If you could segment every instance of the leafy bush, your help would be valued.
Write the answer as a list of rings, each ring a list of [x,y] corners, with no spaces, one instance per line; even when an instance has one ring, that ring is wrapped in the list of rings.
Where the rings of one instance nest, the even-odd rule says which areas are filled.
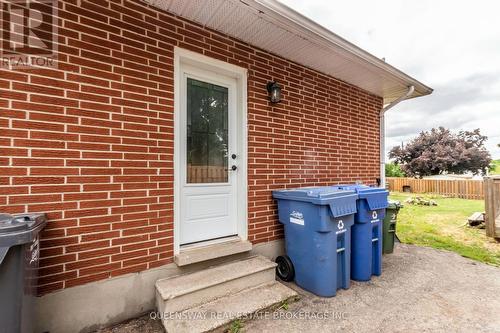
[[[490,174],[495,175],[499,175],[500,173],[500,160],[494,160],[490,165]]]
[[[387,163],[385,166],[385,173],[386,177],[404,177],[406,176],[404,172],[403,172],[398,164],[392,163]]]

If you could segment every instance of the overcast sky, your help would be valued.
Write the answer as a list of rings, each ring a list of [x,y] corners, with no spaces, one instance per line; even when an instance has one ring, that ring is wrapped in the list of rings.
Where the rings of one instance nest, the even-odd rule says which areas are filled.
[[[500,158],[500,149],[496,146],[500,141],[500,1],[490,0],[463,1],[451,0],[422,0],[418,1],[384,0],[371,1],[367,0],[280,0],[289,6],[379,58],[385,57],[387,62],[434,89],[432,95],[406,101],[387,112],[387,150],[417,135],[420,131],[442,126],[455,130],[480,128],[482,133],[489,137],[487,147],[494,158]]]

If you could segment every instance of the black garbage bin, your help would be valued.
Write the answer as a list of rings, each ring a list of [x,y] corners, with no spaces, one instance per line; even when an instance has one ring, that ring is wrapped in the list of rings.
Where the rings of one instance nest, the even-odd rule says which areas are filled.
[[[33,333],[33,315],[38,273],[39,255],[39,234],[47,222],[44,214],[24,214],[20,215],[0,214],[0,333],[9,332]]]

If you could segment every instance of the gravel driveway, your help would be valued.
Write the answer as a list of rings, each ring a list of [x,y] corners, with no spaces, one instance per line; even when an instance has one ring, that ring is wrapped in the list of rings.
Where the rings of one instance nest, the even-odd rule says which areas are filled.
[[[290,283],[290,287],[297,289],[301,296],[300,300],[289,305],[287,310],[282,309],[257,319],[243,323],[242,332],[334,332],[338,331],[359,332],[500,332],[500,268],[487,265],[464,258],[454,253],[409,245],[398,244],[393,254],[384,256],[383,274],[366,283],[352,282],[350,290],[340,290],[335,298],[320,298],[302,290]],[[163,332],[161,324],[145,316],[109,329],[98,331],[100,333],[150,333]]]

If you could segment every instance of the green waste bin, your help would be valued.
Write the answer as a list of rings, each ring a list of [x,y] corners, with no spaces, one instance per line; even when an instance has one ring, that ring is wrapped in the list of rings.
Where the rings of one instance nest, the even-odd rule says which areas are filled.
[[[382,250],[383,254],[388,254],[393,252],[394,245],[395,239],[396,228],[397,218],[399,211],[402,207],[402,205],[399,201],[389,200],[387,209],[386,210],[386,214],[384,218],[383,227],[383,248]]]

